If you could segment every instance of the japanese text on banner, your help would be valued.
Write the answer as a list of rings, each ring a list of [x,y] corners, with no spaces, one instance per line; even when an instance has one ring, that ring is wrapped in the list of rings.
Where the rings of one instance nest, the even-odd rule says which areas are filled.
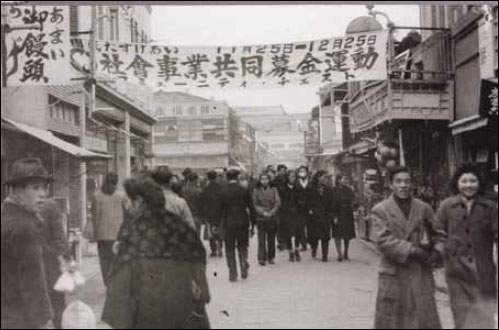
[[[387,78],[387,31],[377,31],[306,42],[266,45],[223,47],[177,47],[145,44],[113,43],[101,41],[96,43],[96,55],[97,75],[126,80],[133,83],[146,84],[155,88],[179,89],[194,88],[235,88],[239,89],[296,86],[314,84],[340,83],[345,81],[374,80],[382,80]],[[88,42],[73,40],[73,54],[88,54]]]
[[[8,85],[14,86],[23,85],[40,85],[69,84],[71,76],[70,53],[69,6],[9,6],[7,10],[7,18],[11,30],[6,33],[5,43],[7,52],[5,77]],[[26,29],[32,26],[36,29]]]

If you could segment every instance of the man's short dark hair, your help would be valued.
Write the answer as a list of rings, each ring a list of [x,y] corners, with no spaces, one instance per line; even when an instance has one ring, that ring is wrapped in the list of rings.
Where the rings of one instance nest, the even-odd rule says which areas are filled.
[[[169,185],[173,176],[172,172],[167,168],[158,168],[153,172],[152,177],[155,182],[160,185]]]
[[[406,173],[412,176],[411,170],[407,167],[398,165],[389,170],[389,177],[390,183],[393,183],[395,176],[401,173]]]
[[[131,200],[136,200],[140,195],[140,184],[138,180],[134,179],[127,179],[124,183],[124,188],[127,195]]]
[[[215,171],[209,171],[207,174],[208,179],[212,181],[216,180],[218,176],[217,172]]]
[[[282,169],[287,170],[287,166],[283,164],[279,164],[277,168],[277,171],[280,171]]]
[[[237,180],[239,175],[240,175],[240,171],[236,169],[229,169],[226,174],[227,178],[228,181]]]
[[[183,176],[186,180],[192,172],[192,169],[190,168],[186,168],[182,173]]]
[[[196,173],[191,173],[188,177],[188,181],[191,182],[196,182],[199,178],[198,174]]]
[[[486,181],[482,173],[477,165],[472,163],[467,163],[460,166],[454,174],[450,182],[450,189],[453,194],[458,194],[459,192],[458,186],[458,182],[462,175],[467,174],[472,174],[478,178],[479,184],[478,195],[484,195],[486,188]]]

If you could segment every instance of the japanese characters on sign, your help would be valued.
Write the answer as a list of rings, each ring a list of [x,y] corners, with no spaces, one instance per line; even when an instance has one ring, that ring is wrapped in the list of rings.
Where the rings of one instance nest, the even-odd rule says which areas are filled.
[[[71,78],[70,59],[69,6],[10,6],[7,10],[9,26],[11,30],[6,33],[5,42],[7,53],[7,70],[3,73],[6,77],[8,85],[48,85],[69,83]],[[35,29],[27,29],[31,26]]]
[[[487,117],[491,118],[495,117],[496,119],[498,115],[498,88],[497,79],[495,82],[487,80],[482,80],[481,86],[481,90],[480,113],[482,117],[487,118]]]
[[[382,80],[387,78],[386,60],[387,36],[386,30],[306,42],[266,45],[227,47],[174,47],[161,45],[96,42],[96,56],[97,74],[141,84],[146,84],[156,88],[180,89],[193,88],[261,88],[333,83],[362,80]],[[73,42],[73,53],[79,55],[87,54],[89,49],[88,42]]]
[[[305,132],[305,155],[311,155],[318,154],[321,152],[320,129],[320,124],[318,119],[313,119],[309,121],[309,130]]]

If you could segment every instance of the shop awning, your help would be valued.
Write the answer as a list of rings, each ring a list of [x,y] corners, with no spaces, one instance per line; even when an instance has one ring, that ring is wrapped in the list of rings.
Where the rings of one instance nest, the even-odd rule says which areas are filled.
[[[449,129],[450,127],[453,135],[463,134],[462,133],[479,129],[488,125],[488,118],[484,118],[478,115],[459,120],[454,122],[449,125]]]
[[[79,158],[112,158],[110,155],[104,154],[95,153],[65,141],[57,137],[50,132],[45,130],[38,129],[6,118],[2,118],[2,122],[9,124],[16,129],[57,148],[69,154]]]

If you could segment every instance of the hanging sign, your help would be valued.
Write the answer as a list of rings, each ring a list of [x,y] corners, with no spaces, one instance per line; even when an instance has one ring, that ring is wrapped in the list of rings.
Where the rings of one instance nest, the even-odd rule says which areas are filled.
[[[386,31],[374,31],[340,37],[304,42],[280,44],[225,47],[180,47],[161,45],[122,43],[95,42],[97,75],[125,80],[131,82],[169,90],[197,88],[204,89],[220,89],[235,88],[240,89],[316,85],[364,80],[387,80],[387,39],[388,35]],[[89,43],[81,40],[73,42],[73,62],[89,53]],[[89,66],[85,63],[73,63],[74,67],[84,68]]]

